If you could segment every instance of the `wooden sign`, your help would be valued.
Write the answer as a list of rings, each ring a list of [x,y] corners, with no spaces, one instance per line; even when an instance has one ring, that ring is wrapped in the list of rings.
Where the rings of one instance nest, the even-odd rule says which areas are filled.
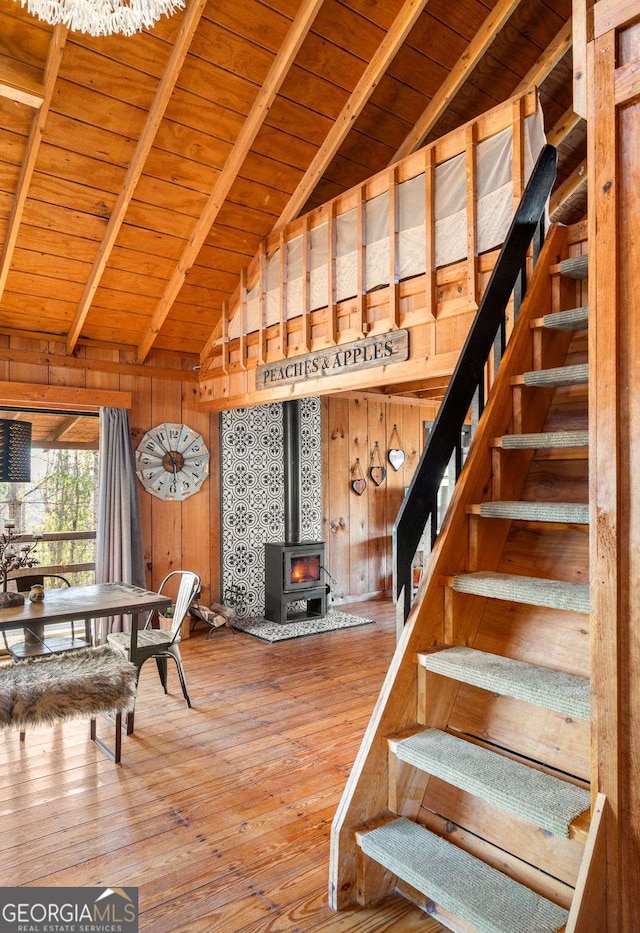
[[[409,353],[408,331],[403,329],[365,338],[354,342],[272,363],[256,367],[256,389],[267,389],[273,386],[333,376],[343,375],[360,370],[406,361]]]

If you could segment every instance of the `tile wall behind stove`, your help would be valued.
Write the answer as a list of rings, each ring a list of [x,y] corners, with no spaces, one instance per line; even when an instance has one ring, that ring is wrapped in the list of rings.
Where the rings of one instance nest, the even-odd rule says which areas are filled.
[[[265,592],[264,567],[264,542],[284,540],[284,480],[282,403],[273,404],[223,412],[221,416],[221,468],[222,496],[221,521],[222,599],[230,605],[235,601],[241,617],[263,615]],[[318,398],[301,399],[300,412],[301,432],[301,510],[303,540],[321,540],[322,518],[321,406]]]

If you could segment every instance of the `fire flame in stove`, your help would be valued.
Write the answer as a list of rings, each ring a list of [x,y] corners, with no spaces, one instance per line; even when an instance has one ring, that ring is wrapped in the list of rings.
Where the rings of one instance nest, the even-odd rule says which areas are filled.
[[[305,556],[292,558],[291,565],[291,583],[295,584],[319,582],[320,578],[320,558],[317,554],[313,556]]]

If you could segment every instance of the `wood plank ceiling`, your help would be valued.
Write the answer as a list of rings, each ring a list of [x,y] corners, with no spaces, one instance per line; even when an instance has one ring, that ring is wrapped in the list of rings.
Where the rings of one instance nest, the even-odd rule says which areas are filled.
[[[585,153],[585,125],[571,113],[570,0],[266,0],[187,0],[186,11],[160,23],[152,33],[95,39],[48,26],[28,16],[15,0],[2,0],[0,20],[0,333],[59,341],[73,354],[86,344],[124,349],[139,362],[171,354],[198,355],[262,238],[275,227],[364,180],[421,143],[435,138],[509,97],[524,82],[538,82],[548,131],[555,134],[561,157],[559,183],[568,197],[558,204],[558,218],[570,222],[585,214],[581,166]]]

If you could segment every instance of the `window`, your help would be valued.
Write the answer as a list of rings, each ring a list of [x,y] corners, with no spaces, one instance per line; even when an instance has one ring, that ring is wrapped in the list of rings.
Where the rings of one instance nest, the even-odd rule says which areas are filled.
[[[73,586],[94,582],[95,538],[98,481],[98,455],[99,417],[69,412],[18,411],[4,408],[0,410],[0,418],[29,421],[32,425],[31,477],[30,483],[0,483],[0,531],[6,528],[6,522],[13,523],[12,528],[23,544],[32,541],[35,534],[43,536],[29,555],[37,559],[37,567],[17,569],[11,576],[17,577],[35,573],[63,574]]]

